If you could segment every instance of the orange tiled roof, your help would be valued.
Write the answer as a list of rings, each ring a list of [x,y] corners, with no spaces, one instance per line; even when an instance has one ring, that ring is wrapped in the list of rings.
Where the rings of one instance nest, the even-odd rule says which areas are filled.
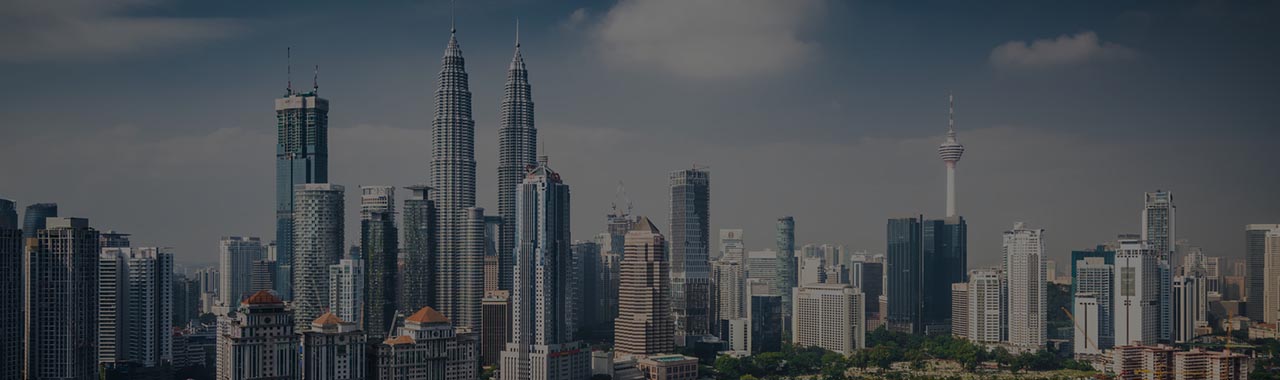
[[[415,344],[414,338],[406,335],[402,335],[391,338],[387,339],[382,343],[388,345]]]
[[[434,309],[428,306],[429,307],[424,307],[404,320],[407,322],[414,322],[423,324],[434,323],[450,323],[449,319]]]
[[[331,312],[327,312],[312,322],[313,325],[327,326],[343,324],[345,322]]]
[[[242,304],[247,305],[270,304],[284,303],[281,299],[268,290],[261,290],[242,301]]]

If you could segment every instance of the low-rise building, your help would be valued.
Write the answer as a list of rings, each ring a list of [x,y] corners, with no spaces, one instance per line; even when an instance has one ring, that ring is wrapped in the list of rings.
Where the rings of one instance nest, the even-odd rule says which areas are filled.
[[[696,380],[698,377],[698,359],[681,355],[657,355],[639,359],[636,364],[647,380]]]

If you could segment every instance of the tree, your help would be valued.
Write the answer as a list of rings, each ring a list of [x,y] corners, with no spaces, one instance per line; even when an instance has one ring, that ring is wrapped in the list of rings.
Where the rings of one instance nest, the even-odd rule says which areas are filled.
[[[719,379],[737,379],[743,375],[742,360],[728,355],[718,357],[714,365]]]

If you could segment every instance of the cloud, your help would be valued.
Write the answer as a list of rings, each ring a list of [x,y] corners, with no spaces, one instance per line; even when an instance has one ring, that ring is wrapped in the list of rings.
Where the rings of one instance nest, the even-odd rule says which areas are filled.
[[[817,44],[799,38],[802,27],[813,23],[825,5],[819,0],[776,1],[766,0],[622,0],[606,13],[592,33],[597,51],[606,62],[619,67],[638,70],[657,70],[688,78],[703,79],[726,79],[773,73],[795,68],[811,60],[817,51]]]
[[[0,9],[0,47],[0,61],[25,62],[112,57],[136,52],[228,37],[242,31],[243,25],[235,20],[202,18],[146,17],[130,15],[129,10],[154,6],[156,2],[147,0],[119,1],[65,1],[47,2],[31,0],[17,0]]]
[[[1128,60],[1137,57],[1138,53],[1133,49],[1114,43],[1100,41],[1096,33],[1090,30],[1073,35],[1063,35],[1050,39],[1038,39],[1028,43],[1021,41],[1009,41],[994,48],[990,55],[990,63],[997,68],[1039,68],[1069,66],[1095,62]]]
[[[565,30],[576,30],[587,22],[590,16],[589,11],[585,8],[578,8],[571,13],[567,19],[560,24],[561,28]]]

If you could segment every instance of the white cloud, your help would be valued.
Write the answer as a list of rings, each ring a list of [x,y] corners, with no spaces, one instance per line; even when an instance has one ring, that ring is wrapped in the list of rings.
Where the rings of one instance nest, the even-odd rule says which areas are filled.
[[[772,73],[794,68],[810,60],[817,51],[817,44],[800,39],[801,28],[815,20],[825,4],[820,0],[775,1],[769,0],[622,0],[609,10],[592,33],[597,51],[606,62],[623,68],[644,70],[653,69],[687,78],[710,79],[724,79]]]
[[[127,15],[129,10],[154,5],[155,1],[64,1],[48,2],[29,0],[18,0],[0,9],[0,47],[0,61],[23,62],[109,57],[135,52],[227,37],[242,31],[243,25],[235,20],[161,17],[139,17]]]
[[[561,27],[566,30],[576,30],[587,22],[590,14],[586,8],[579,8],[572,12],[566,20],[561,23]]]
[[[1077,65],[1093,62],[1125,60],[1135,58],[1137,54],[1136,50],[1114,43],[1100,41],[1096,33],[1090,30],[1073,35],[1063,35],[1050,39],[1038,39],[1028,43],[1021,41],[1010,41],[998,46],[991,52],[989,60],[992,65],[999,68],[1038,68]]]

